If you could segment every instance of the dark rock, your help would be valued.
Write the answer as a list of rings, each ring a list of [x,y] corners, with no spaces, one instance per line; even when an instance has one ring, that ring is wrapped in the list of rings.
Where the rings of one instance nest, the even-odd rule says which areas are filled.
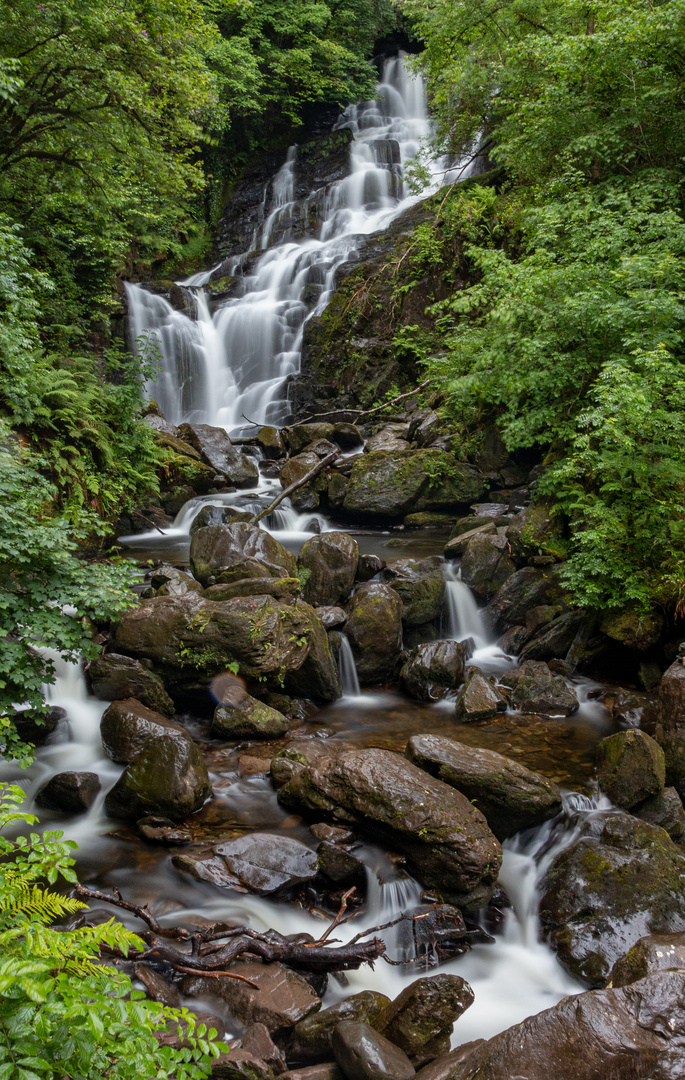
[[[504,653],[511,656],[518,656],[528,640],[529,636],[528,632],[524,626],[514,626],[509,628],[499,640],[498,644]]]
[[[251,487],[258,483],[259,473],[256,463],[236,450],[224,429],[204,424],[184,424],[179,428],[182,437],[199,452],[204,461],[216,472],[225,477],[238,488]]]
[[[597,812],[581,823],[579,837],[554,860],[544,882],[540,910],[542,924],[563,965],[575,975],[591,985],[604,984],[615,961],[646,934],[685,931],[685,856],[662,829],[619,811]]]
[[[13,720],[19,737],[25,742],[34,744],[41,744],[51,734],[56,730],[59,723],[67,718],[66,710],[60,707],[53,707],[41,712],[34,710],[27,710],[14,712]]]
[[[328,481],[323,471],[310,481],[291,493],[290,500],[293,506],[302,512],[315,510],[319,504],[319,494],[328,487]],[[285,489],[291,485],[302,480],[306,474],[318,464],[320,459],[315,453],[302,452],[286,461],[280,473],[281,486]]]
[[[357,426],[350,423],[339,422],[334,424],[334,429],[331,438],[343,451],[348,452],[363,445],[364,440]]]
[[[338,1064],[349,1080],[412,1080],[415,1074],[415,1070],[405,1053],[366,1023],[355,1021],[343,1021],[336,1027],[332,1039],[332,1047]]]
[[[402,602],[397,592],[388,585],[376,582],[369,582],[358,586],[349,604],[346,630],[353,652],[360,682],[365,685],[383,683],[391,677],[396,667],[402,647]]]
[[[305,743],[292,744],[272,761],[272,774],[279,789],[279,801],[291,808],[330,814],[336,821],[361,825],[396,849],[403,852],[421,880],[440,889],[444,896],[453,902],[470,909],[488,901],[499,867],[500,849],[483,816],[462,794],[430,776],[392,751],[354,748],[312,740]]]
[[[356,540],[347,533],[331,531],[310,538],[302,547],[298,557],[298,564],[303,582],[302,591],[304,600],[309,604],[331,606],[347,599],[354,584],[359,558],[359,549]]]
[[[309,444],[304,448],[303,453],[308,454],[314,454],[320,459],[326,457],[332,453],[336,452],[339,448],[331,441],[324,439],[319,439]]]
[[[288,1058],[298,1062],[314,1061],[331,1055],[333,1034],[338,1024],[343,1021],[367,1022],[373,1026],[378,1022],[383,1012],[391,1003],[390,999],[383,994],[371,991],[363,991],[347,998],[300,1021],[293,1029],[288,1044]]]
[[[465,545],[461,567],[462,578],[477,596],[489,599],[515,572],[516,566],[510,556],[507,537],[481,531],[472,536]]]
[[[368,581],[382,571],[387,563],[377,555],[361,554],[359,558],[356,577],[358,581],[363,582]]]
[[[228,970],[240,975],[256,984],[256,988],[243,981],[229,978],[218,980],[200,976],[187,976],[182,985],[183,992],[193,997],[220,996],[227,1005],[232,1015],[243,1024],[262,1023],[271,1033],[292,1027],[306,1016],[320,1008],[321,1001],[303,977],[281,964],[247,960],[234,962]]]
[[[632,649],[643,652],[651,648],[658,643],[664,626],[664,618],[660,611],[654,610],[646,614],[640,610],[629,606],[619,611],[609,611],[605,613],[600,624],[600,631],[612,639]]]
[[[685,666],[679,657],[665,672],[659,685],[656,703],[647,706],[644,710],[642,720],[643,726],[654,732],[655,739],[662,746],[665,756],[668,782],[676,784],[685,778]]]
[[[644,820],[664,829],[675,843],[682,844],[685,839],[685,811],[680,797],[675,788],[669,787],[650,797],[638,805],[632,808],[631,813]]]
[[[526,712],[568,716],[576,712],[578,708],[578,700],[575,691],[562,676],[554,674],[545,662],[528,660],[513,672],[508,674],[503,680],[513,689],[512,697],[514,704]]]
[[[100,732],[105,753],[115,762],[125,764],[131,762],[142,749],[154,740],[162,738],[185,742],[191,742],[190,736],[185,728],[143,705],[137,700],[131,698],[120,701],[114,701],[103,714],[100,725]]]
[[[534,636],[519,653],[522,664],[527,660],[539,660],[546,661],[566,658],[576,641],[580,639],[585,642],[593,629],[594,619],[586,611],[576,611],[562,614],[533,631]],[[547,610],[558,611],[558,606],[554,605]],[[527,612],[526,626],[528,626],[530,612]]]
[[[285,444],[279,429],[271,426],[263,426],[258,432],[256,438],[258,443],[267,459],[278,459],[286,456],[286,449]]]
[[[414,649],[400,671],[400,683],[405,692],[417,700],[426,701],[437,701],[444,697],[449,691],[458,687],[463,679],[465,662],[471,651],[467,643],[448,640],[421,644]]]
[[[562,593],[555,568],[539,568],[527,566],[515,572],[500,588],[485,609],[485,617],[494,631],[501,634],[511,626],[524,623],[527,611],[539,605],[557,602]]]
[[[444,550],[444,556],[446,559],[459,557],[463,555],[472,539],[482,536],[494,535],[496,530],[495,521],[488,519],[462,532],[458,532],[449,538]]]
[[[278,1075],[286,1070],[285,1058],[281,1049],[277,1047],[271,1038],[267,1028],[261,1023],[252,1023],[246,1030],[241,1041],[241,1049],[266,1064]]]
[[[221,704],[215,709],[210,732],[216,737],[228,739],[252,739],[257,738],[272,739],[280,737],[292,728],[293,722],[281,713],[244,692],[235,703]]]
[[[381,1016],[379,1030],[412,1059],[421,1057],[427,1046],[446,1035],[451,1035],[454,1022],[473,1004],[474,994],[468,983],[459,976],[451,974],[439,974],[417,979],[403,990]]]
[[[180,995],[176,987],[165,979],[160,974],[147,964],[137,962],[134,966],[134,974],[143,984],[148,995],[151,999],[171,1008],[181,1008],[181,1003]]]
[[[494,751],[470,746],[435,735],[416,735],[409,740],[406,751],[407,758],[422,769],[460,791],[484,814],[490,827],[500,841],[524,829],[536,826],[558,814],[562,808],[561,792],[557,786],[545,777]]]
[[[445,595],[445,582],[442,572],[442,561],[437,555],[422,560],[407,558],[397,560],[385,568],[381,573],[381,580],[391,586],[402,600],[402,620],[406,626],[421,625],[437,621],[441,616]]]
[[[366,878],[366,873],[364,864],[341,847],[327,841],[323,841],[317,851],[320,871],[337,884],[342,884],[346,886],[357,885],[364,885]]]
[[[520,564],[526,562],[529,558],[542,554],[557,554],[560,549],[560,540],[557,529],[552,522],[549,509],[543,505],[527,506],[513,517],[507,527],[507,538],[509,542],[513,559]]]
[[[167,846],[179,846],[191,843],[192,839],[191,833],[184,829],[177,827],[170,819],[153,815],[149,815],[137,821],[136,826],[137,831],[142,838],[149,842],[163,844]]]
[[[284,429],[282,434],[286,441],[290,452],[294,455],[298,454],[308,445],[318,440],[331,440],[335,429],[333,423],[321,422],[307,422]]]
[[[38,805],[54,811],[58,811],[70,814],[77,814],[86,812],[92,805],[101,787],[98,774],[90,772],[62,772],[53,776],[36,794],[35,800]]]
[[[410,449],[408,441],[391,428],[383,428],[373,436],[366,441],[365,452],[370,453],[378,451],[404,451]]]
[[[637,729],[617,733],[602,740],[597,747],[597,777],[601,788],[614,804],[626,810],[661,792],[665,784],[665,762],[663,750],[647,733]]]
[[[310,831],[314,837],[322,841],[326,841],[332,844],[346,845],[354,843],[355,839],[354,833],[349,829],[344,827],[331,825],[324,822],[320,822],[310,826]]]
[[[499,712],[506,711],[507,705],[506,699],[496,687],[493,680],[487,678],[477,667],[472,667],[467,672],[465,682],[457,697],[455,705],[456,715],[461,722],[474,722],[492,718]]]
[[[160,677],[133,658],[114,653],[110,653],[91,662],[88,668],[88,677],[94,696],[100,700],[112,701],[130,698],[134,698],[150,709],[169,717],[175,713],[174,704],[165,689]]]
[[[642,938],[622,957],[613,965],[607,985],[615,989],[631,984],[662,971],[685,970],[685,933],[680,933],[650,935]]]
[[[190,560],[194,575],[203,585],[214,584],[208,580],[213,577],[220,583],[231,583],[241,579],[268,577],[279,578],[295,576],[296,564],[295,557],[267,532],[253,525],[239,522],[230,525],[214,525],[200,529],[191,537]]]
[[[168,563],[154,569],[149,576],[150,585],[155,591],[155,595],[184,595],[187,591],[202,592],[202,585],[189,574]]]
[[[202,528],[217,525],[224,525],[233,524],[240,521],[246,521],[252,518],[253,514],[247,511],[238,511],[235,506],[204,504],[191,523],[189,532],[191,537]]]
[[[242,886],[238,877],[230,872],[224,860],[219,856],[214,855],[204,856],[196,856],[185,853],[172,855],[172,864],[181,872],[190,874],[195,880],[203,881],[221,888],[228,888],[238,892],[247,893],[247,889]]]
[[[213,585],[204,590],[202,595],[207,599],[215,602],[219,602],[241,596],[272,596],[277,599],[289,600],[299,595],[301,588],[300,580],[295,577],[256,577],[239,579],[230,583]]]
[[[223,859],[230,873],[236,876],[247,889],[260,895],[266,895],[313,879],[317,872],[317,855],[312,849],[292,838],[264,833],[252,833],[214,847],[214,853]]]
[[[343,608],[335,606],[327,606],[323,607],[315,607],[315,613],[327,630],[343,627],[347,621],[347,614]]]
[[[470,467],[458,462],[438,450],[381,450],[361,456],[354,464],[343,506],[349,512],[383,519],[402,517],[413,511],[438,509],[469,503],[483,492],[483,482]],[[442,469],[446,461],[450,466],[441,479],[431,479],[431,471],[436,464]]]
[[[325,1062],[301,1068],[292,1069],[283,1074],[283,1080],[344,1080],[344,1075],[336,1063],[330,1062]]]
[[[105,809],[111,817],[135,821],[149,814],[158,814],[180,822],[199,809],[212,794],[206,767],[200,749],[187,738],[185,740],[165,737],[148,742],[127,767],[115,785],[106,796]]]
[[[548,1080],[551,1074],[555,1080],[678,1080],[682,1077],[683,1043],[685,1036],[685,971],[659,973],[620,989],[596,990],[565,998],[558,1004],[469,1049],[463,1046],[452,1052],[447,1070],[437,1061],[419,1074],[424,1080]]]

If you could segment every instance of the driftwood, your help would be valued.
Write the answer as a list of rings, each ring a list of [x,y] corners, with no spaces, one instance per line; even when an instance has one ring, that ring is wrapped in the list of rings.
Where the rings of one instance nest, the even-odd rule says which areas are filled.
[[[310,415],[302,422],[306,423],[321,419],[330,416],[341,414],[353,416],[357,420],[369,417],[415,395],[428,386],[432,380],[427,379],[414,389],[406,393],[399,395],[385,403],[368,410],[362,409],[335,409],[322,413]]]
[[[306,484],[328,466],[332,464],[340,455],[340,450],[336,450],[323,458],[299,480],[295,481],[285,489],[264,509],[252,517],[249,523],[254,525],[267,516],[287,497],[299,488]]]
[[[333,930],[352,916],[344,914],[353,889],[344,894],[339,911],[319,940],[310,940],[310,935],[293,935],[286,937],[273,930],[259,933],[247,927],[215,924],[193,931],[180,927],[164,927],[148,909],[125,900],[117,889],[111,894],[79,885],[73,891],[77,898],[111,904],[134,915],[148,926],[149,930],[139,934],[148,947],[137,952],[131,949],[126,957],[116,949],[102,948],[109,956],[171,968],[179,972],[202,976],[247,979],[227,969],[239,958],[260,959],[266,963],[280,962],[296,970],[310,972],[325,972],[353,970],[381,959],[393,965],[406,961],[394,961],[387,956],[384,941],[374,935],[403,921],[414,921],[428,917],[429,912],[418,915],[403,914],[388,922],[360,932],[347,943],[342,944],[329,936]],[[187,947],[183,950],[172,945],[171,941],[184,942]]]

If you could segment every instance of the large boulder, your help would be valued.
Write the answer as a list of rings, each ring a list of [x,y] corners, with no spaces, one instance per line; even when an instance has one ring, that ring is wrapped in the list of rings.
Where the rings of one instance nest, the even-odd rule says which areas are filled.
[[[545,777],[494,751],[470,746],[453,740],[434,735],[414,735],[409,741],[405,752],[408,760],[463,793],[485,816],[489,826],[500,841],[524,829],[536,826],[558,814],[562,808],[561,792],[557,786]]]
[[[685,666],[679,657],[665,672],[659,684],[656,702],[647,706],[644,710],[642,722],[645,727],[654,732],[654,736],[664,750],[667,770],[667,777],[670,783],[676,783],[685,778]]]
[[[448,640],[441,640],[419,645],[412,652],[402,667],[400,673],[400,682],[402,687],[409,696],[419,701],[436,701],[442,699],[449,691],[457,688],[463,680],[465,662],[471,651],[467,643]]]
[[[418,1075],[424,1080],[546,1080],[552,1077],[556,1080],[683,1080],[683,1042],[685,1038],[685,971],[657,973],[621,989],[593,990],[563,999],[560,1003],[502,1032],[486,1042],[481,1041],[459,1048],[430,1065]]]
[[[173,738],[157,738],[148,743],[126,768],[115,785],[106,796],[105,809],[111,817],[134,821],[151,814],[167,817],[174,821],[180,821],[201,808],[212,793],[206,766],[199,748],[192,741]]]
[[[437,555],[421,560],[409,558],[400,559],[387,566],[381,573],[381,580],[390,585],[401,598],[403,607],[402,616],[404,624],[408,626],[421,625],[438,621],[442,612],[445,596],[445,582],[442,571],[442,560]]]
[[[664,627],[664,617],[660,611],[653,609],[647,613],[638,608],[629,605],[617,611],[611,609],[605,613],[600,623],[600,630],[610,638],[631,649],[643,652],[655,646],[658,642]]]
[[[402,647],[402,602],[397,592],[388,585],[378,582],[367,582],[358,587],[349,603],[346,631],[354,655],[359,682],[366,685],[383,683],[393,676]]]
[[[288,747],[272,761],[272,774],[279,789],[279,800],[290,808],[326,814],[340,822],[356,823],[404,853],[422,881],[439,889],[448,900],[466,908],[475,908],[487,901],[498,874],[501,850],[484,817],[461,793],[428,775],[396,753],[377,749],[355,749],[316,740]]]
[[[314,536],[303,544],[298,557],[298,566],[302,583],[302,592],[305,602],[314,605],[332,606],[347,599],[354,585],[359,559],[359,548],[356,540],[347,533],[333,531]]]
[[[579,704],[575,690],[563,677],[552,672],[545,662],[528,660],[503,679],[512,689],[512,699],[514,704],[526,713],[538,713],[567,716],[571,715],[578,710]]]
[[[485,609],[484,616],[494,631],[500,635],[511,626],[524,624],[526,613],[539,605],[556,603],[560,599],[562,591],[559,583],[558,574],[554,567],[543,567],[525,566],[506,580],[490,601]]]
[[[293,455],[297,454],[310,444],[318,440],[331,440],[334,435],[335,428],[332,423],[322,422],[310,422],[295,425],[284,429],[281,433]]]
[[[337,1062],[348,1080],[413,1080],[415,1069],[404,1052],[366,1023],[358,1021],[347,1020],[338,1024],[332,1038],[332,1048]]]
[[[665,830],[674,842],[682,844],[685,839],[685,810],[680,796],[675,788],[669,787],[649,797],[631,809],[631,813],[639,817],[643,820],[659,826]]]
[[[295,483],[300,481],[319,463],[320,459],[316,452],[306,451],[288,459],[281,469],[280,476],[280,483],[284,489]],[[319,506],[319,493],[327,488],[328,482],[322,470],[311,480],[292,492],[290,499],[294,507],[302,512],[314,510]]]
[[[188,733],[183,726],[170,720],[161,714],[149,709],[133,698],[113,702],[103,714],[100,725],[100,732],[104,750],[108,757],[117,763],[128,764],[147,744],[155,739],[168,738],[184,741],[191,741]]]
[[[468,983],[456,974],[439,974],[417,979],[404,989],[381,1016],[379,1030],[413,1060],[425,1061],[437,1055],[432,1051],[443,1044],[448,1051],[454,1022],[470,1007],[474,1000],[474,994]]]
[[[199,529],[192,537],[190,549],[190,561],[194,576],[205,586],[215,582],[230,583],[247,578],[258,578],[271,577],[278,578],[295,576],[296,562],[295,556],[266,531],[244,522],[237,522],[230,525],[213,525]]]
[[[464,685],[459,692],[455,704],[455,712],[458,720],[465,722],[475,722],[492,718],[499,712],[506,712],[507,700],[496,686],[494,678],[487,678],[479,668],[473,666],[467,673]]]
[[[243,886],[261,895],[267,895],[311,880],[316,876],[318,868],[316,852],[299,841],[287,836],[264,833],[252,833],[218,845],[214,849],[215,855],[223,859],[231,873],[237,877]]]
[[[403,517],[413,510],[428,510],[469,504],[479,497],[484,489],[482,480],[472,468],[456,461],[441,450],[379,450],[359,457],[353,466],[343,505],[347,512],[380,519]]]
[[[50,810],[71,814],[85,813],[92,805],[100,790],[101,786],[98,774],[90,772],[62,772],[55,775],[37,792],[35,800],[38,806],[44,807]]]
[[[367,1022],[376,1029],[382,1013],[391,1003],[390,999],[381,993],[366,990],[350,996],[325,1009],[310,1015],[295,1025],[288,1042],[288,1059],[299,1062],[317,1061],[330,1057],[332,1050],[332,1036],[339,1022],[350,1020]]]
[[[334,700],[340,696],[339,681],[324,627],[310,606],[301,602],[285,603],[268,596],[238,597],[222,602],[213,602],[193,594],[181,597],[154,597],[123,617],[115,632],[116,646],[135,655],[150,658],[176,681],[206,679],[225,671],[231,662],[237,661],[241,675],[279,686],[287,675],[304,668],[302,677],[312,688],[312,695],[322,700]]]
[[[528,660],[548,661],[552,659],[565,659],[576,643],[583,647],[589,638],[594,626],[594,616],[585,611],[572,611],[560,614],[531,631],[532,637],[520,651],[520,662]],[[549,612],[558,612],[558,606],[551,606]],[[529,624],[531,611],[527,613],[526,624]],[[575,663],[581,657],[577,656]]]
[[[661,971],[681,970],[685,971],[685,934],[681,933],[649,935],[641,939],[626,952],[615,964],[610,974],[608,985],[614,988],[626,986]]]
[[[662,829],[620,811],[596,812],[580,824],[578,838],[555,858],[543,882],[540,915],[542,924],[563,965],[573,974],[591,985],[604,985],[616,960],[644,935],[685,931],[685,856]]]
[[[214,712],[210,733],[216,737],[232,740],[245,739],[277,739],[293,727],[293,721],[269,706],[244,692],[236,695],[236,701],[218,705]]]
[[[278,428],[271,426],[263,426],[257,433],[256,440],[267,459],[278,459],[286,456],[286,452],[285,444],[281,432]]]
[[[305,979],[294,971],[279,963],[263,963],[258,960],[239,960],[226,970],[239,975],[242,979],[228,978],[217,979],[204,976],[187,976],[181,987],[184,993],[194,997],[220,996],[226,1004],[231,1015],[242,1024],[263,1023],[269,1032],[279,1032],[292,1027],[306,1016],[320,1008],[321,1000]]]
[[[170,718],[174,713],[174,704],[165,689],[161,678],[134,658],[114,653],[110,653],[93,660],[88,668],[88,677],[94,696],[100,700],[111,701],[129,698],[135,698],[145,706]]]
[[[182,424],[179,430],[182,438],[198,451],[202,458],[215,472],[220,474],[238,488],[252,487],[258,482],[259,472],[256,462],[237,451],[224,429],[204,424]]]
[[[507,538],[491,532],[475,532],[467,542],[463,555],[461,567],[462,578],[477,596],[485,599],[490,597],[516,572],[516,565],[511,558]],[[453,549],[457,546],[453,542]]]
[[[644,800],[661,792],[665,785],[665,762],[663,750],[647,733],[638,729],[633,729],[616,733],[602,740],[597,747],[597,776],[600,787],[613,803],[623,809],[628,810]]]
[[[560,539],[557,528],[553,523],[548,506],[538,505],[529,505],[513,517],[507,526],[507,537],[513,559],[520,565],[532,556],[561,553],[563,543]]]

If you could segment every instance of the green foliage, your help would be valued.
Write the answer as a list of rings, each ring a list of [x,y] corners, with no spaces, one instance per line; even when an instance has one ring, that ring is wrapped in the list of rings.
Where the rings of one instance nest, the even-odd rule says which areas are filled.
[[[146,999],[142,992],[133,990],[130,979],[113,967],[98,963],[101,949],[105,946],[127,956],[145,949],[142,940],[113,919],[103,925],[63,931],[53,926],[55,920],[87,907],[79,901],[49,890],[44,883],[76,883],[72,853],[77,844],[64,840],[62,831],[21,835],[13,841],[0,837],[0,1080],[49,1080],[56,1076],[92,1080],[137,1080],[141,1077],[164,1078],[172,1075],[182,1080],[200,1080],[210,1073],[212,1058],[227,1048],[188,1011],[171,1009]],[[10,825],[34,825],[38,819],[17,809],[25,797],[21,788],[0,783],[0,832]],[[175,1031],[184,1038],[184,1050],[159,1045],[154,1033],[164,1029]]]

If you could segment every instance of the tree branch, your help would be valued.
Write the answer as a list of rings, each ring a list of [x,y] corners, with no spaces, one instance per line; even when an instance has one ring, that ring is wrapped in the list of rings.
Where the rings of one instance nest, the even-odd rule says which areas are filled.
[[[254,525],[267,516],[287,497],[293,492],[307,483],[317,475],[325,468],[338,458],[340,454],[340,450],[336,450],[322,459],[299,480],[295,481],[285,489],[273,500],[271,504],[257,514],[253,516],[249,523]]]
[[[375,407],[369,410],[357,409],[336,409],[326,412],[309,416],[306,422],[341,413],[355,414],[357,421],[363,417],[371,416],[399,402],[416,395],[430,383],[431,379],[427,379],[413,390],[398,396],[381,405]]]

